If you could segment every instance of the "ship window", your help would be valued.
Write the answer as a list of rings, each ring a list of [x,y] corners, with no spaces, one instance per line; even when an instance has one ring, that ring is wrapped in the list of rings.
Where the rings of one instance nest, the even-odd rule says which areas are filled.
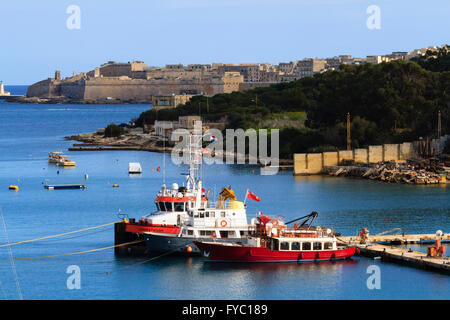
[[[302,250],[311,250],[311,243],[309,242],[303,242],[302,245]]]
[[[200,212],[199,216],[200,218],[204,218],[204,212]]]
[[[193,235],[193,230],[188,230],[188,235]]]
[[[248,231],[245,231],[241,230],[240,232],[240,236],[243,237],[247,236],[248,235]]]
[[[314,242],[313,245],[313,250],[322,250],[322,243],[320,242]]]
[[[333,244],[330,242],[325,242],[324,245],[324,250],[331,250],[333,248]]]
[[[160,211],[167,211],[165,206],[164,202],[159,202]]]
[[[280,250],[289,250],[289,242],[281,242],[280,245]]]
[[[198,218],[199,217],[199,213],[197,212],[195,212],[194,215],[195,218]]]
[[[156,202],[155,204],[158,211],[161,211],[159,204],[159,203]]]
[[[225,212],[221,212],[221,217],[225,217]]]
[[[211,236],[211,231],[207,230],[200,230],[200,236]]]
[[[211,214],[209,212],[205,212],[205,217],[208,218],[209,218],[209,214]]]
[[[175,211],[180,212],[184,211],[184,203],[182,202],[176,202],[175,201],[174,206]]]
[[[215,216],[215,212],[211,212],[210,215],[210,217],[214,218]]]
[[[228,238],[228,231],[220,231],[220,237],[223,238]]]
[[[291,245],[291,250],[300,250],[300,243],[298,242],[292,242]]]
[[[172,211],[172,203],[170,202],[165,202],[166,210],[167,211]]]

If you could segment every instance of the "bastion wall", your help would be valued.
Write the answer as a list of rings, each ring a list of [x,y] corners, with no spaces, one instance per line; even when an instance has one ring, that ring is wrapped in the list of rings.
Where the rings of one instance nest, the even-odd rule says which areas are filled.
[[[399,144],[387,144],[376,146],[370,146],[367,148],[361,148],[348,151],[327,152],[319,153],[306,153],[294,154],[294,175],[300,175],[319,174],[323,172],[324,167],[341,165],[346,160],[352,160],[357,163],[366,164],[388,161],[398,161],[410,159],[418,156],[420,141],[413,142],[407,142]],[[430,145],[431,153],[435,154],[442,150],[447,140],[450,139],[450,135],[446,135],[438,139],[432,139]]]

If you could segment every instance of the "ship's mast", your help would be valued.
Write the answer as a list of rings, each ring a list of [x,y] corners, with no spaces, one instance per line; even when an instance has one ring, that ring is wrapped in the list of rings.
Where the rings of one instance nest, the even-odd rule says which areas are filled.
[[[201,145],[202,141],[202,128],[201,121],[195,121],[194,129],[192,134],[189,134],[188,150],[189,158],[189,172],[188,183],[191,182],[193,189],[201,188],[201,182],[198,176],[201,167],[202,161]]]

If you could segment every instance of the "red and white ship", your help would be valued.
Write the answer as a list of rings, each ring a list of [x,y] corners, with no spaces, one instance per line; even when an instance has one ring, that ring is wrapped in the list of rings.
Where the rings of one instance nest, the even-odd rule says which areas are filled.
[[[359,250],[355,247],[338,244],[334,230],[319,226],[311,226],[312,222],[317,215],[315,212],[302,218],[307,218],[300,226],[296,223],[292,228],[285,225],[274,225],[270,223],[272,219],[268,217],[264,216],[258,218],[259,222],[250,234],[246,244],[217,242],[211,241],[194,241],[196,245],[210,261],[223,262],[289,262],[328,261],[333,260],[348,259],[357,254],[359,254]],[[311,219],[310,225],[305,222]]]
[[[231,187],[223,188],[219,195],[217,202],[213,202],[209,197],[209,192],[205,193],[201,179],[197,178],[201,164],[201,147],[202,135],[195,132],[189,138],[187,150],[189,169],[185,185],[180,187],[175,183],[169,188],[162,186],[155,200],[157,211],[142,217],[137,223],[132,218],[124,227],[125,234],[134,235],[140,239],[145,240],[147,251],[151,254],[168,252],[186,254],[200,254],[200,250],[194,245],[193,240],[219,240],[223,242],[246,242],[249,228],[254,227],[253,220],[250,225],[247,220],[245,201],[238,201],[234,192]],[[248,190],[244,199],[260,201],[258,197]],[[125,236],[124,240],[116,241],[118,245],[124,241],[130,241],[134,239]]]
[[[208,194],[202,186],[202,181],[196,177],[201,161],[201,145],[197,146],[192,141],[188,144],[189,162],[189,174],[186,175],[186,180],[184,185],[180,187],[177,183],[173,183],[170,188],[163,184],[154,201],[157,209],[158,210],[140,218],[138,222],[131,218],[125,227],[125,232],[137,234],[157,233],[168,234],[179,234],[181,230],[181,226],[185,220],[189,218],[188,211],[194,209],[200,209],[204,210],[207,206],[208,200]]]

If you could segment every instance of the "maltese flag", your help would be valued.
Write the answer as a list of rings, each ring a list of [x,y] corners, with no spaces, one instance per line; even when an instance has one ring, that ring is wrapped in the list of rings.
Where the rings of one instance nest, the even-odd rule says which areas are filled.
[[[246,198],[259,202],[260,200],[260,198],[256,195],[250,191],[248,189]]]

